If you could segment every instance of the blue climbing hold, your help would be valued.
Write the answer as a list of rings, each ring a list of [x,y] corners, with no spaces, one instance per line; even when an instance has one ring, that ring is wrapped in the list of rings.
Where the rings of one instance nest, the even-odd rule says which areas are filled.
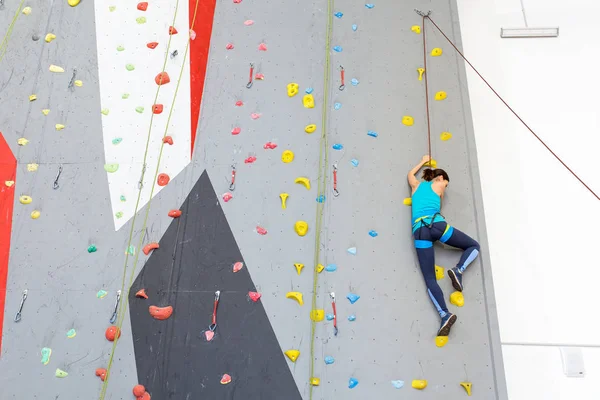
[[[335,144],[331,147],[335,150],[341,150],[343,149],[343,145],[339,144]]]
[[[357,31],[358,26],[356,25],[358,24],[353,24],[352,26],[352,30],[355,31]]]
[[[329,264],[325,267],[325,271],[330,272],[335,272],[337,269],[337,265],[335,264]]]
[[[360,297],[361,296],[351,293],[350,292],[347,296],[347,299],[351,302],[349,303],[354,304]]]
[[[354,79],[351,79],[351,83],[353,86],[357,86],[359,83],[359,82],[356,78],[352,78]]]
[[[324,195],[321,195],[317,197],[316,200],[319,203],[324,203],[326,198]]]
[[[356,247],[352,247],[347,249],[347,252],[352,255],[356,255],[357,251]]]
[[[348,387],[351,389],[355,388],[358,384],[359,383],[357,379],[353,378],[350,378],[349,380]]]
[[[330,321],[334,319],[334,315],[332,314],[326,314],[326,318],[329,322]]]
[[[404,381],[400,380],[392,380],[391,382],[393,386],[397,389],[399,389],[403,387],[404,385]]]
[[[326,356],[324,359],[325,363],[328,365],[333,364],[335,360],[334,359],[332,356]]]
[[[342,12],[337,12],[333,15],[335,15],[335,17],[340,18],[344,15],[343,14]]]
[[[352,158],[351,163],[354,167],[357,167],[359,165],[359,161],[357,159],[353,159]]]
[[[312,87],[308,87],[305,91],[306,94],[310,94],[313,93],[313,89]]]
[[[335,46],[334,45],[333,50],[337,52],[342,52],[342,50],[343,50],[341,46]]]
[[[366,6],[365,7],[369,9],[375,8],[373,7],[376,5],[369,3],[364,5]]]
[[[378,134],[376,132],[372,131],[368,131],[368,133],[367,133],[369,136],[377,138],[378,136]]]
[[[348,320],[351,321],[351,322],[356,320],[356,316],[353,314],[349,316],[348,315]]]
[[[334,105],[334,109],[337,110],[339,110],[341,108],[342,104],[341,103],[337,103],[337,101]]]
[[[370,236],[373,237],[377,237],[378,235],[378,233],[374,230],[370,230],[369,233]]]

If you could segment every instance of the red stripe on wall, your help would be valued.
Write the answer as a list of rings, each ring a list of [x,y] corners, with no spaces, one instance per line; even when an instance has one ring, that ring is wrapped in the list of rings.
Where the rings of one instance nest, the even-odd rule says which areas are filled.
[[[10,247],[11,231],[14,198],[15,184],[10,187],[6,186],[6,181],[15,181],[16,177],[16,159],[0,131],[0,356],[2,348],[2,336],[5,306],[6,290],[8,268]]]
[[[196,38],[190,44],[190,65],[191,119],[191,156],[193,154],[202,100],[203,91],[208,60],[216,0],[189,0],[189,17],[190,29],[194,30],[196,34]],[[192,27],[196,6],[198,7],[194,26]]]

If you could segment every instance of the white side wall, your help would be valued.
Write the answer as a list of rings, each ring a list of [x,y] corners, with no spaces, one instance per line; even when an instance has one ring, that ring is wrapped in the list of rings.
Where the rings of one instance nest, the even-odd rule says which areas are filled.
[[[468,83],[477,144],[486,219],[502,342],[564,343],[600,345],[600,321],[597,314],[597,271],[600,264],[594,251],[598,245],[596,231],[600,223],[600,202],[591,194],[564,168],[506,108],[467,66]],[[525,121],[596,193],[600,194],[600,177],[594,161],[600,149],[599,112],[600,74],[595,70],[600,58],[596,50],[600,36],[595,19],[600,13],[600,3],[592,0],[523,0],[529,27],[560,27],[560,37],[556,39],[500,39],[500,27],[524,27],[520,0],[458,0],[465,55],[488,81]],[[561,357],[559,347],[528,347],[502,345],[510,400],[600,399],[600,349],[584,349],[587,376],[583,379],[566,378],[562,371]]]

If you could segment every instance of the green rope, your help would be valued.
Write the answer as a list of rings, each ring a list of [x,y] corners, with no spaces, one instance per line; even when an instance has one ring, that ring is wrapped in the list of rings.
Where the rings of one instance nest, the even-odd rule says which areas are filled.
[[[25,0],[22,0],[19,5],[12,20],[2,41],[0,44],[0,63],[1,63],[7,50],[10,37],[11,37],[14,26],[21,12],[23,4],[24,4]]]

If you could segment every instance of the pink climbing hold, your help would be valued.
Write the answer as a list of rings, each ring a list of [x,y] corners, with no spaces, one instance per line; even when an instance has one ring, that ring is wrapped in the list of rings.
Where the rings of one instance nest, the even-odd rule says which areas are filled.
[[[252,113],[251,116],[252,119],[255,120],[256,120],[260,118],[262,114],[258,113]]]
[[[207,341],[211,341],[214,337],[214,332],[209,330],[205,331],[205,336]]]
[[[261,43],[258,48],[259,51],[267,51],[267,45],[265,43]]]
[[[189,34],[190,34],[190,38],[192,41],[195,40],[196,36],[196,32],[194,30],[190,29]]]
[[[233,3],[237,4],[241,3],[242,0],[233,0]]]
[[[249,26],[253,25],[254,23],[254,21],[252,20],[246,20],[244,23],[244,25]]]
[[[244,265],[243,262],[238,262],[234,263],[232,268],[234,273],[238,272],[242,269]]]
[[[243,106],[244,103],[242,101],[238,101],[234,104],[239,107]]]
[[[255,79],[258,80],[264,80],[264,74],[260,73],[258,73],[255,75]]]
[[[273,149],[277,148],[277,144],[276,144],[272,142],[268,142],[262,147],[265,149]]]
[[[257,226],[256,228],[256,232],[261,235],[263,235],[263,236],[267,234],[267,230],[264,228],[260,226]]]
[[[261,298],[261,294],[257,292],[253,292],[251,290],[248,294],[250,299],[255,302],[256,302]]]
[[[231,43],[229,43],[226,45],[226,49],[229,50],[233,49],[234,47],[235,46]]]
[[[222,199],[223,197],[224,202],[226,202],[230,201],[233,197],[234,196],[230,193],[228,192],[224,194],[223,193]]]
[[[237,135],[241,132],[241,128],[237,127],[236,127],[232,129],[231,134],[233,135]]]
[[[250,156],[244,160],[245,164],[250,164],[254,163],[257,159],[255,156]]]
[[[175,27],[171,26],[169,28],[169,35],[174,35],[178,33],[177,29]]]

